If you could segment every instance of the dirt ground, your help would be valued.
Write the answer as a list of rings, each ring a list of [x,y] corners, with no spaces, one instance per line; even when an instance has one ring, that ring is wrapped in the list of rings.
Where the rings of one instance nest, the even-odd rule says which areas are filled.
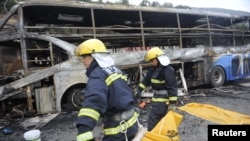
[[[230,110],[244,114],[250,115],[250,110],[249,106],[250,98],[249,99],[250,91],[250,80],[247,80],[230,83],[218,89],[212,89],[208,87],[198,88],[200,89],[189,90],[189,99],[185,103],[195,102],[209,104],[211,104],[225,109]],[[77,130],[75,126],[75,122],[77,115],[77,111],[67,113],[63,112],[58,114],[56,117],[38,130],[41,130],[41,141],[75,141]],[[206,141],[208,136],[207,129],[209,124],[215,124],[215,123],[205,120],[182,111],[175,111],[183,115],[183,119],[178,129],[181,141]],[[0,132],[0,141],[25,141],[23,135],[26,131],[19,126],[20,119],[14,119],[10,122],[9,126],[13,133],[9,135],[6,135]],[[147,115],[150,108],[150,104],[146,108],[141,110],[140,121],[145,127],[147,123]],[[99,134],[98,131],[94,133]]]

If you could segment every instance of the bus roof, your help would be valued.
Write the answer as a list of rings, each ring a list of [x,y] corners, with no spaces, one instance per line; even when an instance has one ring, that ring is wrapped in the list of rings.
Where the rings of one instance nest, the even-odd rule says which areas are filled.
[[[187,9],[173,8],[155,7],[135,6],[130,5],[128,6],[124,5],[110,4],[89,3],[80,1],[64,0],[42,1],[40,0],[33,0],[29,1],[24,1],[19,3],[22,3],[24,7],[29,6],[37,6],[38,10],[40,6],[56,6],[82,8],[90,8],[104,10],[111,10],[130,11],[134,11],[151,12],[155,12],[172,13],[189,14],[202,15],[215,16],[233,18],[238,18],[241,16],[234,14],[234,15],[229,13],[215,12],[202,10],[194,9]]]

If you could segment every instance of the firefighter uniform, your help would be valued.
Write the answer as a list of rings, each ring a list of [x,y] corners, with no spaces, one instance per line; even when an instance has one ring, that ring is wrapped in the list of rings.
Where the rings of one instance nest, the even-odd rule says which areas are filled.
[[[77,122],[78,133],[77,137],[77,141],[83,141],[94,140],[93,132],[92,132],[97,123],[100,118],[104,118],[104,134],[103,141],[121,141],[130,140],[134,137],[138,130],[137,120],[138,116],[138,111],[134,107],[134,100],[132,92],[126,81],[126,76],[122,72],[122,71],[113,65],[106,67],[101,67],[98,61],[95,58],[87,69],[86,74],[89,79],[87,83],[86,88],[84,94],[85,99],[79,112]],[[94,47],[104,46],[100,41],[96,39],[92,39],[90,43],[81,45],[76,49],[76,54],[85,55],[79,52],[88,46]],[[95,48],[95,52],[99,51]],[[106,51],[105,47],[102,51]],[[101,43],[96,45],[96,42]]]
[[[177,100],[177,95],[178,87],[174,68],[172,66],[168,65],[170,61],[166,60],[169,58],[166,56],[162,56],[165,54],[158,48],[151,48],[153,49],[149,50],[145,57],[145,60],[150,60],[155,59],[159,60],[157,66],[150,68],[144,79],[143,79],[139,85],[138,90],[139,96],[141,92],[144,89],[151,84],[154,94],[151,101],[152,101],[152,109],[149,115],[148,122],[148,129],[149,131],[153,129],[156,124],[160,121],[162,117],[164,117],[168,110],[168,106],[171,104],[175,104]]]

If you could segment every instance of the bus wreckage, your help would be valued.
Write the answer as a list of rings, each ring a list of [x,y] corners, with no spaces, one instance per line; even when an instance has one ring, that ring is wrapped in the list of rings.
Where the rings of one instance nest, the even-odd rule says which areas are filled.
[[[80,60],[74,53],[76,46],[86,39],[95,38],[102,40],[110,51],[115,63],[127,74],[128,82],[132,89],[136,87],[144,75],[151,63],[143,61],[145,53],[149,48],[157,46],[163,49],[170,59],[172,65],[176,70],[180,87],[180,96],[188,94],[187,88],[207,84],[217,87],[221,86],[228,81],[247,77],[250,73],[250,46],[249,15],[243,16],[232,15],[224,13],[217,13],[185,9],[143,7],[99,4],[92,4],[76,1],[33,2],[25,1],[16,4],[4,15],[0,21],[0,105],[0,116],[6,116],[6,113],[13,117],[27,115],[35,115],[78,109],[84,99],[84,90],[87,80],[85,73],[85,69]],[[145,98],[150,92],[150,88],[145,93]]]

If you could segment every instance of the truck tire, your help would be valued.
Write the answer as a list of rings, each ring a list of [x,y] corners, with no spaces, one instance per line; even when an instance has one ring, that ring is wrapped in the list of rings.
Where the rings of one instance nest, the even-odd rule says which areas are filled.
[[[222,67],[218,66],[215,66],[212,70],[210,74],[210,84],[214,87],[219,87],[223,85],[225,81],[225,73]]]

